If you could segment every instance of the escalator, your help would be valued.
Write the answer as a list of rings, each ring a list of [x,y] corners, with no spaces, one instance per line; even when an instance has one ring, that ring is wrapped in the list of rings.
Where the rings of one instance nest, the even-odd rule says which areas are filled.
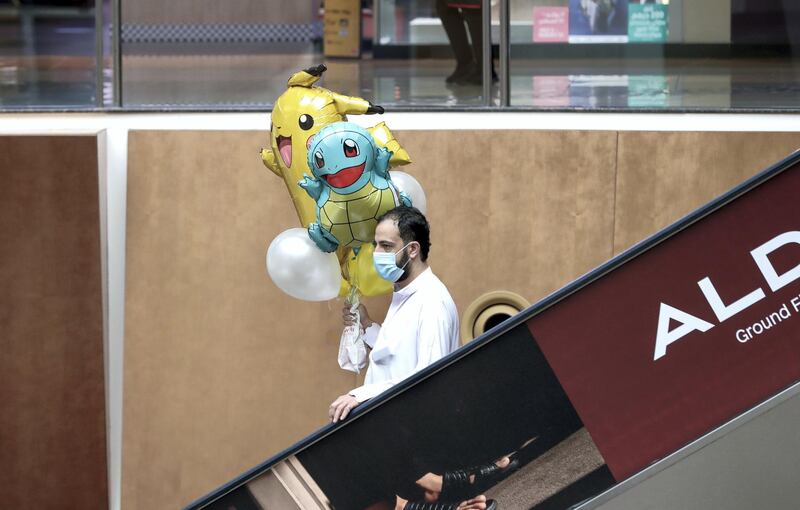
[[[702,473],[715,463],[691,465],[691,459],[706,459],[720,448],[736,448],[746,433],[763,437],[768,416],[791,415],[791,405],[800,406],[800,324],[800,151],[780,162],[489,331],[452,354],[360,406],[344,422],[329,425],[186,507],[191,510],[330,509],[361,510],[393,507],[396,496],[417,500],[425,498],[416,481],[424,474],[443,474],[508,458],[512,465],[495,476],[474,479],[481,493],[498,502],[498,509],[637,508],[670,508],[652,494],[670,483],[669,473]],[[705,493],[680,507],[723,508]],[[647,483],[657,485],[633,502],[623,503],[624,494],[643,490]],[[790,452],[800,443],[800,434],[779,438]],[[699,478],[683,481],[690,487],[703,485]],[[724,508],[749,508],[728,502]]]

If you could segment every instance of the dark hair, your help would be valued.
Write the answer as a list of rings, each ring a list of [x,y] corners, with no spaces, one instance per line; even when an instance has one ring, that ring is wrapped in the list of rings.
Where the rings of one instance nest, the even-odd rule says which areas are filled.
[[[429,223],[423,214],[416,208],[401,205],[387,212],[378,218],[378,224],[385,220],[392,220],[396,222],[399,232],[401,238],[406,244],[414,241],[419,242],[422,262],[426,261],[430,248],[430,234]]]

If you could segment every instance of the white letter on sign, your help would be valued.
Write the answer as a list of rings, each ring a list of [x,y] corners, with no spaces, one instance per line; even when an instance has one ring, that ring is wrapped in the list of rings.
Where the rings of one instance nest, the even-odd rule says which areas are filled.
[[[776,237],[766,243],[751,251],[751,254],[773,292],[776,291],[800,277],[800,264],[781,275],[778,275],[768,258],[768,255],[784,245],[791,243],[800,244],[800,232],[796,231],[790,231]]]
[[[666,354],[667,346],[693,331],[697,330],[705,332],[714,327],[712,324],[692,315],[682,311],[664,303],[660,303],[660,307],[656,342],[654,356],[655,361]],[[682,325],[669,332],[669,326],[672,319],[681,323]]]
[[[724,321],[765,297],[764,291],[760,288],[755,290],[731,304],[726,306],[723,302],[710,279],[707,277],[697,283],[698,284],[711,307],[720,322]]]

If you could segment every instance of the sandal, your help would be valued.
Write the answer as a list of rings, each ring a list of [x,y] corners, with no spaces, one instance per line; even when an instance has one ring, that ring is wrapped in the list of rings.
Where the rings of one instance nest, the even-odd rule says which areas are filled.
[[[433,503],[425,502],[416,502],[408,501],[404,507],[404,510],[458,510],[459,503],[453,503],[431,502]],[[498,506],[496,500],[486,500],[486,510],[497,510]]]
[[[509,456],[510,462],[506,467],[502,468],[493,463],[452,471],[447,471],[443,473],[442,491],[439,498],[446,501],[464,501],[483,493],[511,473],[519,468],[519,460],[514,456]],[[474,481],[470,483],[470,476],[474,475]]]

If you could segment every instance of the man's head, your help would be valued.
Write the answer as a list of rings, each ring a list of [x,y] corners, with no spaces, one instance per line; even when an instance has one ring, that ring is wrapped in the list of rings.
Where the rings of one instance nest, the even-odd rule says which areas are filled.
[[[427,267],[426,263],[430,247],[430,240],[429,225],[424,215],[417,208],[400,206],[389,211],[379,218],[375,233],[375,253],[391,253],[396,254],[395,260],[398,267],[404,270],[397,282],[403,282],[411,276],[414,277]]]

